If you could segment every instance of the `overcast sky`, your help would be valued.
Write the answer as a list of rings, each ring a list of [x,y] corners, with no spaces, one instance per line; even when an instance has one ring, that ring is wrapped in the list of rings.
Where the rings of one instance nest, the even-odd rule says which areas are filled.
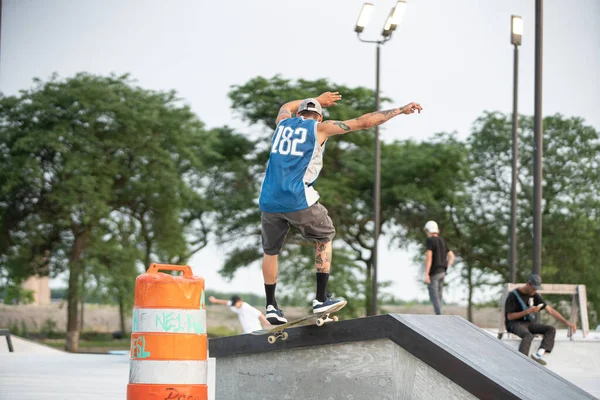
[[[0,90],[5,94],[16,94],[18,90],[31,87],[34,76],[45,79],[55,72],[65,78],[83,70],[94,74],[129,73],[145,88],[165,90],[175,89],[209,127],[229,125],[243,132],[259,132],[257,127],[249,128],[231,111],[227,93],[231,85],[242,84],[253,77],[280,74],[287,78],[326,79],[344,85],[373,87],[375,76],[375,46],[357,41],[353,28],[362,4],[361,0],[256,0],[252,1],[142,0],[3,0],[0,52]],[[472,122],[486,110],[497,110],[508,113],[512,110],[513,49],[510,43],[510,15],[521,15],[524,20],[524,32],[520,55],[519,112],[532,115],[534,102],[534,22],[535,0],[408,0],[407,11],[392,40],[382,48],[381,86],[383,95],[392,98],[395,106],[418,100],[424,107],[422,115],[400,116],[382,128],[383,140],[414,138],[420,140],[442,131],[456,131],[463,138],[469,134]],[[543,113],[582,117],[591,125],[600,130],[600,0],[544,0]],[[418,280],[419,267],[412,262],[413,253],[387,248],[384,238],[382,245],[380,278],[394,281],[391,292],[402,299],[427,298],[426,289]],[[211,247],[196,255],[190,262],[196,273],[207,278],[207,287],[218,290],[263,293],[262,277],[258,264],[240,271],[232,282],[226,282],[215,273],[221,266],[220,249]],[[375,12],[364,34],[365,39],[377,39],[394,0],[374,0]],[[465,297],[462,288],[449,288],[449,299],[457,301]]]

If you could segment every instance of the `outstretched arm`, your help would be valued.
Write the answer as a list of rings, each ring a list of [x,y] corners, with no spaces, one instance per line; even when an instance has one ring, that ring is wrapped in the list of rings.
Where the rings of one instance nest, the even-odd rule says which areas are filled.
[[[556,319],[560,321],[570,328],[572,330],[571,334],[574,334],[576,331],[576,324],[571,323],[567,320],[557,311],[553,308],[551,306],[547,305],[545,309]]]
[[[263,325],[269,326],[271,325],[270,323],[262,313],[259,316],[260,321],[264,324]]]
[[[228,305],[229,303],[229,301],[228,300],[218,299],[213,296],[210,296],[209,299],[210,302],[214,304]]]
[[[276,119],[276,124],[278,124],[283,120],[292,117],[297,111],[300,105],[304,99],[300,99],[289,102],[283,105],[280,109],[278,115]],[[340,100],[342,96],[337,92],[324,92],[319,96],[315,99],[320,103],[322,107],[329,107],[334,105]]]
[[[422,110],[421,105],[413,102],[405,106],[382,111],[378,111],[366,114],[352,120],[340,121],[327,121],[320,123],[317,127],[317,131],[319,135],[323,135],[325,140],[330,136],[347,133],[353,131],[371,128],[382,124],[388,121],[397,115],[406,114],[413,114],[416,110],[419,114]]]
[[[303,100],[295,100],[282,105],[277,116],[276,120],[276,124],[278,124],[283,120],[292,117],[292,115],[296,113],[300,105]]]

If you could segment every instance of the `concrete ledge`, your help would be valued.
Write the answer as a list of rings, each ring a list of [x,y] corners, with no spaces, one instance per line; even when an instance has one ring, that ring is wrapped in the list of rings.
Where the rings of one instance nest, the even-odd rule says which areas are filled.
[[[280,357],[276,353],[299,349],[336,344],[388,339],[430,367],[478,398],[527,399],[594,399],[590,395],[571,383],[534,362],[460,317],[454,316],[404,315],[395,314],[356,319],[329,324],[323,327],[305,326],[288,330],[289,336],[288,341],[279,341],[273,345],[268,344],[265,336],[240,335],[209,340],[209,354],[217,359],[217,370],[221,372],[218,364],[226,359],[250,360],[243,355],[255,354],[270,355],[275,358]]]

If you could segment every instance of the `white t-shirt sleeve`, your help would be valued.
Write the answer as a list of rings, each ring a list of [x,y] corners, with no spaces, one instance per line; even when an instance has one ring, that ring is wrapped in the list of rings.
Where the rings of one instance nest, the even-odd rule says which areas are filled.
[[[246,303],[245,305],[249,306],[248,307],[248,312],[257,317],[258,317],[263,314],[262,313],[254,307],[251,306]]]
[[[241,313],[240,312],[240,309],[237,308],[233,306],[231,301],[228,301],[227,305],[230,309],[233,312],[237,314]]]

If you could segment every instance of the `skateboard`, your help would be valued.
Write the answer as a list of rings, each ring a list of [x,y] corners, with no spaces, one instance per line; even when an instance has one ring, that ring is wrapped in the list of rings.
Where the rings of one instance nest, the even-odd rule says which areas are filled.
[[[333,308],[325,312],[308,315],[297,320],[286,323],[281,325],[277,325],[272,328],[255,331],[251,332],[252,335],[269,335],[267,339],[269,344],[274,344],[279,339],[286,341],[288,338],[288,334],[285,330],[311,320],[315,320],[316,325],[320,327],[329,322],[338,321],[338,316],[330,316],[330,315],[342,309],[347,303],[347,301],[342,301]]]

